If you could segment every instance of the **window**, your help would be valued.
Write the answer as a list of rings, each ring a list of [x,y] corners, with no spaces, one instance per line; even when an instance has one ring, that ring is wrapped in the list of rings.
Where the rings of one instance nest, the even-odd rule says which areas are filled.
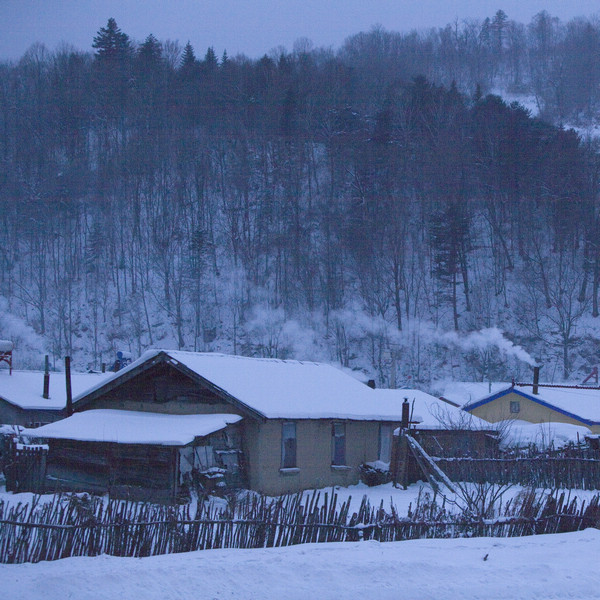
[[[520,401],[511,401],[510,404],[510,413],[519,413],[520,411]]]
[[[389,463],[391,459],[391,454],[392,438],[393,428],[391,424],[380,424],[379,433],[379,460],[385,463]]]
[[[337,422],[332,423],[332,465],[339,466],[346,465],[346,430],[345,423]]]
[[[297,445],[296,432],[296,423],[292,422],[284,422],[282,425],[282,451],[281,468],[297,468],[296,459],[296,449]]]

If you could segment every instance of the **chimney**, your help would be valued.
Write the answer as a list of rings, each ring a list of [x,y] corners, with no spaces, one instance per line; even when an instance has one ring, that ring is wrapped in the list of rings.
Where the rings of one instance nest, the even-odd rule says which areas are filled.
[[[539,379],[540,366],[537,365],[533,367],[533,389],[532,391],[534,395],[538,395]]]
[[[369,379],[367,382],[367,386],[373,389],[375,389],[376,388],[376,384],[374,379]]]
[[[71,360],[69,356],[65,356],[65,367],[66,389],[66,412],[67,416],[71,416],[73,413],[72,397],[71,380],[71,373],[70,362]]]
[[[409,426],[410,414],[410,406],[409,402],[407,398],[405,398],[402,407],[402,416],[401,427],[407,430]]]
[[[43,399],[49,399],[49,382],[50,378],[49,369],[49,356],[45,354],[45,368],[43,386]]]

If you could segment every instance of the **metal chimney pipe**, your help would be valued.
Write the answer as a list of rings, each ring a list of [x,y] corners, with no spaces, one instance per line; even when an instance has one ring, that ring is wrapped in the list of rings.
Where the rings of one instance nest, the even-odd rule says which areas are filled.
[[[66,412],[67,416],[71,416],[73,413],[72,395],[71,380],[71,360],[69,356],[65,356],[65,367],[66,389]]]
[[[408,430],[410,418],[410,406],[409,402],[407,398],[405,398],[402,407],[402,416],[401,427]]]
[[[533,390],[532,390],[534,395],[538,395],[539,383],[539,378],[540,366],[537,365],[533,367]]]
[[[49,399],[49,381],[50,377],[49,370],[49,356],[45,354],[45,369],[43,387],[43,399]]]

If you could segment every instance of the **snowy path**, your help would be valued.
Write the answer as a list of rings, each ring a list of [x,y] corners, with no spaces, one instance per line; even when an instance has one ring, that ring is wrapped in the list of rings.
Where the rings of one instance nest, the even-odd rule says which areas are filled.
[[[108,557],[76,558],[33,565],[0,565],[1,597],[13,600],[30,600],[43,594],[44,599],[111,600],[139,598],[146,600],[218,599],[229,598],[241,599],[334,600],[388,600],[460,599],[465,600],[560,600],[570,598],[580,600],[600,599],[600,575],[597,568],[600,555],[600,530],[590,529],[574,533],[518,538],[493,538],[438,540],[420,540],[383,544],[375,542],[308,545],[276,549],[244,550],[220,550],[138,559]]]

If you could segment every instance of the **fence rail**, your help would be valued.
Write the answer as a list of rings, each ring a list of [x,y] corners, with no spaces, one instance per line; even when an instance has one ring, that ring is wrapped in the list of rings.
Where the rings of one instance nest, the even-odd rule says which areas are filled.
[[[515,484],[540,488],[555,489],[559,488],[596,490],[600,489],[600,460],[596,458],[538,456],[536,457],[490,458],[477,459],[473,458],[434,458],[435,462],[452,481],[485,482],[499,484]]]
[[[600,494],[585,504],[556,493],[542,498],[529,491],[518,503],[507,503],[500,519],[465,513],[453,516],[434,504],[419,504],[404,517],[399,516],[393,505],[387,511],[382,504],[374,508],[365,496],[357,512],[350,514],[351,498],[339,505],[336,493],[315,493],[311,496],[294,495],[272,500],[251,495],[242,501],[231,501],[224,509],[200,501],[193,516],[188,506],[163,506],[111,500],[105,503],[99,498],[82,499],[77,496],[56,496],[52,503],[40,504],[38,497],[32,504],[11,506],[0,501],[0,563],[36,562],[75,556],[95,556],[101,554],[135,557],[218,548],[249,548],[278,547],[304,543],[373,540],[384,542],[419,538],[493,536],[504,537],[570,531],[600,526]]]

